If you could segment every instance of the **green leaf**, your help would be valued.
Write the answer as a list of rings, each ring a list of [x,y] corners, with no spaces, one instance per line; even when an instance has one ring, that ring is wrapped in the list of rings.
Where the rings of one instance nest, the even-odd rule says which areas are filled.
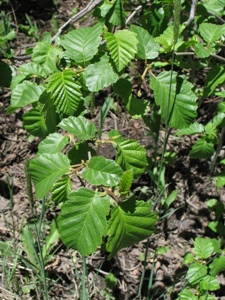
[[[2,61],[0,61],[0,74],[4,74],[4,76],[1,75],[0,78],[0,87],[9,87],[12,79],[12,70],[9,65]]]
[[[82,173],[83,178],[87,180],[90,183],[94,185],[101,185],[108,186],[112,187],[118,185],[118,184],[121,179],[123,172],[119,165],[116,164],[113,160],[107,159],[102,156],[92,157],[91,159],[86,170]]]
[[[83,256],[88,255],[96,250],[96,248],[100,245],[102,241],[102,237],[106,235],[107,231],[107,223],[106,219],[109,212],[110,206],[110,197],[107,195],[103,197],[101,194],[85,188],[81,188],[75,192],[73,192],[68,196],[69,200],[64,203],[61,208],[61,213],[57,219],[58,227],[61,239],[66,246],[73,248],[79,251]]]
[[[18,72],[21,73],[28,75],[33,75],[35,77],[40,77],[45,78],[53,71],[46,65],[42,66],[39,64],[34,62],[30,62],[26,64],[24,64],[18,68]]]
[[[211,221],[208,225],[209,228],[214,232],[220,234],[225,235],[225,225],[222,223],[218,221]]]
[[[170,249],[168,246],[164,246],[157,248],[155,253],[158,255],[163,255],[167,253]]]
[[[134,57],[136,52],[137,52],[137,46],[138,40],[137,42],[136,34],[125,29],[123,30],[118,31],[114,34],[106,32],[105,36],[107,47],[118,71],[120,72]]]
[[[203,280],[207,273],[207,267],[198,262],[195,262],[189,266],[187,274],[187,278],[189,283],[195,285],[199,283],[200,283],[201,280]]]
[[[183,263],[181,264],[186,265],[187,265],[194,262],[195,259],[193,254],[189,252],[187,253],[186,253],[183,259]]]
[[[81,140],[86,140],[93,139],[95,135],[96,131],[96,127],[95,127],[94,123],[90,122],[85,118],[82,116],[77,117],[71,116],[69,117],[64,119],[60,122],[58,126],[63,129],[67,131],[70,134],[72,134],[77,138]]]
[[[38,153],[39,155],[45,153],[54,153],[61,152],[63,149],[68,143],[68,137],[66,136],[64,136],[58,133],[52,133],[54,134],[49,134],[44,140],[39,143],[38,148]]]
[[[137,119],[142,117],[147,114],[146,113],[149,107],[149,101],[147,100],[138,99],[133,97],[131,97],[127,100],[124,100],[125,104],[125,106],[129,114],[133,119]]]
[[[131,30],[136,33],[137,41],[138,39],[137,52],[137,56],[141,59],[147,60],[148,59],[153,59],[157,57],[158,55],[158,51],[160,47],[159,45],[154,39],[148,32],[148,31],[141,27],[133,25],[131,25]]]
[[[63,177],[63,178],[59,180],[55,183],[54,184],[52,190],[52,200],[57,203],[65,202],[67,199],[68,194],[70,193],[72,189],[72,185],[71,181],[69,177]]]
[[[50,252],[50,251],[54,246],[59,239],[59,233],[57,228],[55,219],[52,220],[50,228],[50,233],[47,235],[45,243],[42,248],[42,254],[45,261],[48,256],[49,256]]]
[[[214,149],[214,144],[210,142],[208,142],[204,139],[199,139],[193,146],[190,152],[190,157],[194,159],[203,158],[210,158],[213,154],[215,150]]]
[[[104,17],[105,21],[104,23],[105,23],[108,28],[112,28],[112,24],[114,26],[122,25],[120,26],[123,27],[125,26],[125,16],[123,7],[122,3],[123,4],[120,0],[115,0],[117,1],[108,2],[104,2],[103,5],[102,4],[100,8],[101,12],[101,16]]]
[[[217,15],[222,17],[224,13],[224,0],[207,0],[202,3],[202,5],[204,5],[207,10],[216,14]]]
[[[119,184],[119,191],[121,195],[125,195],[129,193],[133,180],[133,170],[131,169],[123,173],[121,180]]]
[[[126,139],[126,140],[119,141],[116,145],[117,153],[116,158],[116,162],[121,166],[124,171],[128,170],[133,169],[134,178],[136,178],[142,174],[145,170],[147,165],[146,151],[147,150],[143,147],[135,140]]]
[[[200,283],[200,290],[203,291],[214,291],[220,289],[220,287],[219,283],[216,278],[213,277],[209,275],[206,275],[202,281]]]
[[[212,124],[216,127],[217,127],[224,121],[225,117],[225,113],[224,112],[220,112],[218,113],[213,117]]]
[[[210,275],[214,277],[220,273],[220,272],[224,272],[225,270],[225,256],[222,256],[221,254],[221,256],[214,258],[213,262],[209,265],[210,273]]]
[[[70,163],[67,157],[61,153],[55,153],[51,154],[45,153],[40,156],[30,161],[29,172],[34,183],[37,197],[40,198],[44,197],[52,187],[56,180],[60,177],[69,172]]]
[[[67,55],[77,63],[77,64],[84,63],[92,59],[97,52],[99,46],[102,39],[101,37],[102,31],[102,25],[99,23],[92,27],[79,28],[75,30],[70,31],[69,33],[65,35],[61,42],[62,46],[66,49],[66,55]]]
[[[210,23],[201,23],[199,26],[199,32],[203,38],[207,43],[211,43],[218,40],[224,35],[225,29],[225,24],[221,25],[218,25]]]
[[[213,66],[211,70],[209,72],[206,79],[204,87],[203,95],[201,99],[201,101],[202,101],[209,96],[214,93],[217,86],[225,82],[225,76],[224,67],[222,66]]]
[[[114,92],[119,95],[120,95],[122,99],[127,101],[131,95],[132,91],[132,85],[130,81],[126,79],[122,78],[120,78],[114,85]]]
[[[192,91],[193,85],[189,82],[179,77],[177,77],[177,73],[174,71],[171,78],[171,72],[164,71],[156,77],[151,77],[150,85],[154,92],[156,104],[160,106],[161,110],[161,114],[164,120],[169,120],[169,125],[177,129],[181,129],[189,126],[192,121],[197,115],[196,111],[197,109],[197,105],[196,101],[197,99],[196,95]]]
[[[74,71],[65,69],[64,71],[55,73],[49,78],[48,89],[52,94],[53,100],[54,98],[54,103],[59,111],[64,113],[68,115],[73,115],[76,111],[82,98],[82,95],[80,89],[81,87],[79,83],[75,80],[76,76],[76,74]]]
[[[117,278],[111,273],[109,273],[109,274],[105,276],[104,280],[106,284],[107,288],[111,289],[112,290],[114,289],[117,283]]]
[[[151,205],[143,201],[137,201],[133,198],[131,198],[126,201],[113,208],[112,214],[108,224],[108,231],[109,237],[106,246],[107,251],[110,252],[108,259],[110,259],[121,249],[132,245],[148,237],[153,233],[155,229],[155,225],[157,218],[155,214],[151,212]]]
[[[195,51],[196,55],[197,55],[201,58],[205,58],[210,56],[212,53],[213,51],[214,53],[214,48],[211,46],[207,45],[206,47],[202,44],[201,44],[199,40],[199,43],[194,44],[193,47]]]
[[[3,32],[2,31],[6,32],[5,31],[5,27],[4,29],[5,25],[4,27],[3,22],[1,22],[1,24],[3,28],[3,29],[4,30],[0,30],[0,46],[3,43],[7,42],[14,39],[15,37],[16,39],[16,32],[14,30],[10,30],[7,34],[3,34]]]
[[[47,135],[48,134],[47,129],[45,122],[45,119],[42,113],[37,109],[32,109],[23,115],[23,125],[27,132],[33,135],[41,138],[45,138]]]
[[[155,38],[155,41],[160,44],[164,47],[164,51],[165,53],[171,51],[172,48],[174,43],[174,35],[173,26],[168,26],[166,29],[160,36]]]
[[[185,289],[183,290],[179,293],[179,298],[177,299],[182,300],[198,300],[198,297],[193,294],[190,290]]]
[[[87,142],[84,142],[80,143],[76,142],[73,148],[69,151],[68,156],[71,162],[71,165],[79,164],[83,161],[81,160],[85,161],[89,160],[90,156],[92,156],[96,155],[96,153],[94,149],[90,146],[89,146]]]
[[[61,48],[54,46],[53,47],[50,43],[43,41],[45,42],[38,42],[34,48],[33,47],[32,61],[36,63],[44,66],[45,64],[52,72],[58,71],[57,67],[56,66],[58,60],[63,56],[63,52]]]
[[[194,251],[198,259],[205,259],[209,258],[212,254],[214,250],[214,249],[213,245],[209,239],[205,238],[203,238],[197,237],[194,242]]]
[[[103,55],[105,56],[101,57],[100,61],[93,64],[90,64],[86,69],[86,84],[88,88],[91,92],[96,92],[103,89],[104,88],[117,81],[119,77],[114,71],[110,63],[109,62],[109,58],[107,55]]]
[[[216,178],[217,176],[216,186],[219,188],[225,185],[225,170],[222,170],[220,173],[215,176]]]
[[[204,131],[204,127],[203,125],[196,122],[193,123],[188,127],[177,131],[176,134],[176,135],[180,136],[181,135],[190,135],[194,134],[203,133]]]
[[[46,89],[42,86],[36,84],[36,83],[28,81],[24,81],[24,82],[19,84],[13,89],[11,97],[11,105],[8,109],[9,114],[10,113],[14,112],[17,108],[20,108],[36,102],[38,101],[41,95],[45,90]]]
[[[22,237],[23,245],[25,246],[27,257],[28,255],[28,259],[31,264],[36,267],[38,266],[38,256],[35,245],[34,236],[31,231],[28,225],[27,225],[23,228],[22,233]]]

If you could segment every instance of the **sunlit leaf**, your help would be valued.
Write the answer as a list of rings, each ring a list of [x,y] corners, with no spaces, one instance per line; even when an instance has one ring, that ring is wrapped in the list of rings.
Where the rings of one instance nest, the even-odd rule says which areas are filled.
[[[151,77],[150,81],[150,85],[154,92],[156,104],[160,106],[161,110],[161,114],[165,121],[169,121],[170,126],[178,129],[182,129],[189,126],[190,124],[197,115],[197,98],[193,91],[192,92],[193,85],[189,82],[178,77],[176,72],[173,72],[172,77],[170,72],[166,72],[164,71],[156,77]]]
[[[81,140],[86,140],[91,139],[95,136],[96,130],[95,124],[91,122],[82,116],[76,117],[71,116],[69,117],[64,119],[60,122],[58,126],[63,129],[67,131],[68,133],[72,134],[77,138]]]
[[[212,254],[214,250],[214,249],[213,245],[209,239],[205,238],[203,238],[197,237],[194,242],[194,250],[195,254],[198,259],[205,259],[209,258]]]
[[[67,34],[64,37],[61,42],[62,46],[66,49],[66,55],[67,55],[77,63],[84,63],[92,59],[93,57],[97,52],[99,46],[102,39],[101,37],[102,31],[102,25],[99,23],[92,27],[79,28],[75,30],[71,31]]]
[[[139,26],[133,25],[131,25],[131,30],[136,33],[136,37],[138,41],[137,50],[138,48],[137,56],[142,59],[146,60],[147,59],[153,59],[157,57],[158,55],[158,51],[160,47],[158,43],[155,40],[148,32],[148,31],[143,28]]]
[[[117,81],[119,77],[114,71],[110,63],[109,62],[109,57],[105,54],[100,60],[100,61],[93,64],[90,64],[86,69],[86,84],[89,90],[93,92],[96,92],[103,89],[104,88]]]
[[[58,133],[52,133],[54,134],[49,134],[44,140],[39,143],[38,148],[38,153],[39,155],[45,153],[54,153],[61,152],[64,147],[68,144],[68,137],[66,136],[64,136]]]
[[[45,153],[40,156],[30,161],[29,168],[29,172],[34,183],[37,197],[40,198],[44,197],[51,189],[53,185],[57,179],[65,174],[69,171],[70,164],[68,158],[64,154],[60,153]]]
[[[118,71],[120,71],[134,58],[135,54],[137,51],[137,46],[138,42],[135,33],[125,29],[123,30],[118,31],[114,34],[107,32],[105,36],[107,47],[114,62]]]
[[[59,72],[54,73],[49,79],[48,87],[48,91],[50,91],[54,100],[54,103],[59,111],[64,113],[68,115],[73,115],[77,109],[81,100],[82,100],[82,95],[80,90],[81,86],[80,85],[76,80],[76,74],[73,70],[66,70]]]
[[[107,231],[107,216],[109,212],[110,204],[110,197],[107,195],[102,197],[101,194],[85,188],[81,188],[75,192],[73,192],[68,196],[69,200],[64,203],[61,208],[61,213],[57,219],[58,227],[61,239],[66,246],[73,248],[79,251],[83,256],[88,255],[96,250],[96,248],[100,245],[102,241],[102,237],[106,235]]]
[[[115,186],[118,184],[121,179],[123,171],[122,170],[119,165],[116,164],[113,160],[107,159],[102,156],[92,157],[91,159],[86,170],[82,173],[84,179],[85,179],[90,183],[94,185]]]
[[[203,280],[207,273],[207,266],[204,265],[199,262],[194,262],[194,263],[190,265],[188,269],[187,276],[188,282],[194,285],[199,283],[202,279]]]

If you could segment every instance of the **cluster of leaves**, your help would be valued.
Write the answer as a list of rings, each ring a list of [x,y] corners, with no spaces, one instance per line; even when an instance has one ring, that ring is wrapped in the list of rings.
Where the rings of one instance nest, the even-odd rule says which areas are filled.
[[[206,98],[216,96],[223,99],[225,94],[217,89],[225,80],[223,68],[217,62],[219,51],[224,38],[224,26],[217,23],[223,15],[223,1],[210,1],[198,3],[194,21],[196,26],[189,30],[186,25],[187,16],[181,13],[181,27],[179,22],[180,11],[190,11],[190,4],[186,1],[175,1],[174,26],[171,21],[173,17],[173,1],[155,1],[149,6],[147,1],[142,1],[143,11],[141,18],[129,26],[125,18],[127,13],[120,0],[105,1],[96,8],[93,14],[97,21],[95,25],[71,30],[64,35],[56,37],[54,45],[49,33],[37,43],[32,52],[31,62],[21,65],[11,81],[12,96],[8,114],[26,106],[30,108],[23,116],[23,124],[28,133],[41,139],[36,157],[29,164],[29,173],[34,183],[37,198],[50,197],[56,204],[60,204],[61,211],[57,219],[57,224],[61,240],[69,247],[76,249],[84,256],[93,252],[103,243],[110,259],[118,250],[148,237],[153,233],[157,218],[149,203],[135,197],[131,191],[132,183],[146,171],[162,191],[165,187],[165,166],[175,158],[171,152],[163,153],[162,163],[157,161],[160,124],[178,130],[177,135],[201,134],[200,138],[192,148],[190,154],[192,158],[208,158],[212,156],[218,143],[218,132],[224,125],[225,114],[223,101],[218,107],[218,113],[205,125],[195,122],[198,108]],[[126,139],[116,130],[109,131],[106,139],[102,139],[102,126],[114,99],[120,99],[131,118],[142,118],[151,131],[156,143],[152,157],[147,159],[146,149],[135,140]],[[112,97],[106,99],[100,111],[100,124],[99,128],[85,116],[89,108],[94,103],[95,94],[110,87]],[[203,90],[198,90],[191,77],[193,73],[184,52],[191,49],[191,53],[200,59],[190,61],[195,69],[210,67]],[[155,99],[140,99],[141,93],[135,93],[133,86],[134,79],[142,89],[145,82],[152,91]],[[194,260],[207,259],[218,249],[217,241],[207,240],[212,250],[202,257],[197,249],[201,240],[196,240]],[[114,161],[98,155],[98,147],[107,143],[114,147],[115,153]],[[189,271],[188,280],[190,285],[199,284],[201,293],[216,274],[210,274],[206,282],[201,283],[201,279]],[[144,70],[139,69],[136,78],[130,77],[129,68],[136,66],[136,62],[144,64]],[[83,187],[73,190],[73,178],[78,177]],[[168,201],[162,200],[167,209],[175,198],[176,190]],[[5,30],[3,44],[11,38]],[[0,68],[6,68],[5,63],[1,62]],[[171,64],[176,66],[177,70],[171,70]],[[177,52],[175,62],[172,55]],[[190,71],[190,78],[186,74],[186,70]],[[149,117],[149,106],[152,112]],[[130,1],[124,1],[125,6]]]
[[[183,263],[184,265],[188,265],[187,280],[187,287],[180,292],[178,299],[182,300],[186,299],[195,300],[199,299],[200,300],[206,299],[213,300],[217,299],[211,293],[215,291],[220,289],[220,285],[216,277],[220,272],[224,271],[225,267],[225,257],[222,253],[221,246],[220,242],[216,239],[203,238],[197,237],[194,242],[193,253],[186,253]],[[215,257],[212,259],[213,254]]]

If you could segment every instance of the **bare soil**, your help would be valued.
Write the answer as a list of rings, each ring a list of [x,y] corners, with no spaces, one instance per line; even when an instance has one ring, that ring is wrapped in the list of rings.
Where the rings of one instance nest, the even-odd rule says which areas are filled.
[[[166,176],[169,191],[178,189],[178,196],[172,207],[173,213],[168,217],[159,221],[155,233],[151,237],[150,241],[143,287],[141,293],[141,299],[145,299],[151,270],[154,268],[153,286],[151,292],[152,299],[176,299],[178,291],[182,290],[185,279],[186,269],[181,263],[186,252],[191,251],[195,237],[199,236],[210,237],[215,235],[206,227],[213,218],[206,206],[206,201],[212,198],[220,199],[225,204],[224,189],[216,189],[215,180],[209,177],[210,160],[190,160],[188,153],[193,142],[190,137],[176,138],[171,135],[168,144],[168,150],[177,152],[177,159],[167,170]],[[29,140],[27,134],[22,125],[23,109],[9,116],[6,112],[10,97],[10,89],[5,89],[0,102],[0,232],[2,241],[20,240],[21,229],[27,221],[33,218],[26,190],[26,181],[24,169],[26,160],[34,157],[37,150],[39,139]],[[143,241],[137,245],[120,251],[116,257],[110,261],[98,251],[87,258],[87,286],[91,299],[107,299],[102,292],[107,288],[104,279],[107,274],[112,273],[118,278],[117,284],[112,293],[115,299],[137,299],[140,280],[143,269],[143,260],[148,241]],[[81,288],[82,260],[80,256],[76,251],[68,249],[60,243],[55,248],[54,257],[46,267],[47,276],[51,279],[49,289],[50,299],[78,299]],[[5,4],[5,12],[12,15],[13,24],[25,23],[25,12],[29,15],[32,21],[36,22],[41,33],[51,30],[54,16],[59,25],[69,18],[74,8],[82,9],[89,1],[67,1],[57,1],[57,6],[53,6],[51,1],[11,1],[11,5]],[[154,142],[144,135],[149,132],[141,120],[137,121],[130,120],[125,112],[117,113],[111,112],[105,124],[104,130],[119,129],[124,136],[138,139],[145,147]],[[25,55],[25,50],[34,44],[35,40],[18,30],[17,38],[11,45],[17,56]],[[147,194],[154,198],[154,188],[148,176],[143,176],[133,187],[137,189],[147,188]],[[2,273],[0,287],[0,299],[15,299],[7,289],[6,280]],[[209,103],[202,108],[202,119],[212,114],[214,110],[214,105]],[[19,284],[23,284],[24,271],[22,265],[17,267],[16,274]],[[154,256],[155,250],[161,246],[169,246],[169,251],[164,255]],[[219,277],[222,289],[217,293],[218,299],[222,299],[225,282],[224,275]],[[53,209],[49,208],[46,214],[47,221],[53,219],[58,213]],[[105,148],[104,152],[109,157],[113,156],[112,149]],[[17,66],[23,62],[16,60],[11,60],[12,65]],[[30,294],[20,299],[37,299]],[[86,24],[90,21],[85,19],[75,26]],[[40,211],[40,204],[38,200],[35,207]],[[96,120],[98,119],[98,109],[95,110]],[[17,236],[13,236],[10,226],[14,228],[13,232]],[[162,139],[164,134],[163,128],[161,133]],[[23,247],[22,241],[18,247]],[[26,258],[26,253],[22,253]]]

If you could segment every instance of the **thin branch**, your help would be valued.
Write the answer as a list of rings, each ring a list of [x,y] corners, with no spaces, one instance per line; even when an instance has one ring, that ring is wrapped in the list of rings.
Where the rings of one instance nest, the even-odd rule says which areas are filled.
[[[125,23],[127,25],[130,21],[135,15],[138,11],[142,9],[142,5],[139,5],[139,6],[135,8],[135,9],[130,15],[127,19]]]
[[[195,12],[198,2],[198,0],[192,0],[192,3],[190,11],[189,17],[186,23],[186,27],[188,27],[191,23],[193,20],[195,16]]]
[[[51,41],[54,42],[55,40],[70,23],[73,22],[80,20],[82,18],[92,10],[100,3],[104,0],[91,0],[85,8],[80,11],[72,17],[59,28],[57,33],[52,37]]]
[[[193,52],[176,52],[174,53],[178,56],[187,55],[195,55],[195,53]],[[211,53],[210,56],[215,58],[221,61],[225,62],[225,58],[221,56]]]

